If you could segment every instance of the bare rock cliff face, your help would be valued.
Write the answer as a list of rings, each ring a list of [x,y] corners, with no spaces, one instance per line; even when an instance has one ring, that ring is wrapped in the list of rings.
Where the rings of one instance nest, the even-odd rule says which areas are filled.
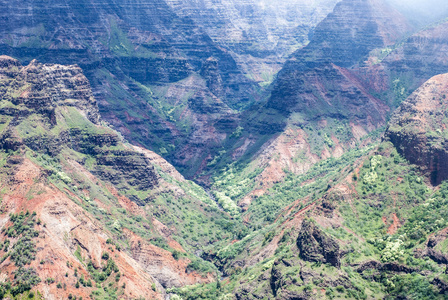
[[[243,125],[256,134],[278,134],[261,147],[256,158],[258,164],[265,170],[260,177],[262,183],[281,181],[284,175],[282,168],[298,174],[309,169],[313,164],[322,159],[341,156],[344,152],[360,142],[362,137],[384,125],[389,109],[388,104],[379,97],[380,93],[372,93],[373,88],[368,85],[369,80],[359,75],[359,69],[368,67],[368,55],[376,49],[391,46],[412,29],[403,16],[382,1],[358,0],[345,0],[338,3],[330,14],[317,25],[309,44],[305,47],[296,51],[284,65],[271,87],[271,94],[265,105],[255,108],[247,114],[247,124]],[[306,153],[307,160],[296,159],[302,153]],[[241,205],[246,206],[250,199],[245,199]],[[292,137],[290,132],[296,132]],[[280,157],[276,158],[278,152]]]
[[[426,80],[435,75],[445,73],[447,69],[447,62],[444,54],[448,49],[448,39],[447,35],[448,29],[448,22],[444,22],[440,24],[419,32],[408,38],[403,45],[386,57],[383,63],[387,65],[388,68],[397,72],[413,72],[417,78],[421,79],[426,78]]]
[[[359,89],[356,93],[361,94],[366,92],[363,88],[356,87],[357,83],[351,74],[345,70],[362,62],[373,49],[389,46],[411,29],[404,18],[380,1],[356,0],[346,0],[337,4],[333,12],[317,26],[313,37],[308,46],[295,52],[292,58],[285,65],[273,85],[272,95],[267,106],[287,113],[295,110],[302,111],[304,105],[316,110],[323,105],[317,105],[316,100],[308,101],[304,95],[319,88],[329,94],[322,97],[328,102],[334,99],[339,100],[347,112],[347,107],[343,102],[352,102],[349,95],[334,96],[334,91],[347,91],[346,84],[337,83],[337,73],[347,74],[346,79],[353,82],[354,88]],[[373,111],[369,110],[375,119],[384,121],[383,111],[375,109]],[[309,77],[315,78],[319,81],[328,81],[332,84],[320,85],[309,81]],[[328,109],[333,110],[332,105],[324,105],[322,109]],[[375,101],[372,96],[368,101]],[[349,107],[348,114],[352,113]],[[394,20],[390,25],[389,20]],[[354,101],[359,98],[355,96]]]
[[[74,107],[81,111],[91,122],[97,124],[99,121],[99,111],[89,83],[82,71],[78,66],[47,65],[41,64],[34,60],[27,67],[22,67],[19,61],[7,56],[0,56],[1,94],[2,101],[9,101],[17,107],[23,107],[30,110],[42,111],[46,111],[50,117],[54,116],[54,111],[57,106],[69,106]]]
[[[433,77],[429,80],[418,89],[406,100],[402,104],[396,111],[391,119],[385,134],[385,139],[390,140],[401,154],[412,163],[421,167],[423,171],[431,180],[432,184],[437,185],[448,178],[447,127],[447,116],[448,102],[447,98],[448,90],[448,75],[444,74]]]
[[[316,28],[312,39],[308,47],[302,50],[297,51],[294,56],[299,59],[308,60],[312,54],[314,58],[311,63],[319,63],[325,61],[331,62],[341,67],[347,68],[362,62],[362,59],[372,50],[376,48],[394,44],[399,39],[406,33],[409,33],[412,29],[404,16],[381,0],[345,0],[338,3],[333,12],[328,15]]]
[[[51,128],[57,127],[69,108],[74,108],[94,124],[100,123],[98,108],[87,79],[78,66],[68,66],[41,64],[34,60],[27,66],[23,67],[15,60],[6,56],[0,56],[0,64],[6,66],[0,71],[2,88],[0,94],[4,106],[1,112],[12,117],[8,124],[10,129],[4,132],[4,140],[11,136],[11,132],[19,128],[16,141],[36,151],[54,156],[60,153],[63,148],[67,146],[82,153],[97,155],[98,163],[95,172],[98,176],[118,185],[123,180],[140,189],[147,189],[153,187],[157,182],[157,175],[149,162],[145,159],[144,155],[130,151],[123,151],[100,149],[106,146],[115,146],[120,142],[120,138],[114,133],[95,133],[79,124],[54,134],[50,133]],[[49,126],[43,126],[41,133],[33,134],[25,128],[22,133],[20,124],[28,121],[30,117],[36,112]],[[29,125],[39,127],[41,119],[37,118],[34,124]],[[4,149],[8,146],[4,142]]]
[[[31,1],[0,1],[1,8],[0,17],[3,25],[0,29],[0,52],[17,58],[25,64],[36,58],[43,63],[78,64],[90,81],[103,118],[111,124],[130,140],[165,155],[179,166],[189,169],[201,164],[210,153],[210,149],[219,144],[237,125],[230,124],[231,129],[220,127],[220,120],[227,120],[232,109],[240,109],[259,99],[258,88],[254,82],[243,75],[235,60],[228,51],[218,45],[189,18],[178,16],[175,11],[162,0],[127,1],[123,2],[89,0],[78,2],[60,0],[51,2]],[[216,110],[212,118],[195,109],[203,104]]]
[[[280,68],[290,54],[307,44],[314,28],[333,8],[338,0],[299,1],[291,0],[276,2],[260,0],[251,0],[237,1],[233,0],[205,1],[190,1],[168,0],[167,3],[180,15],[192,18],[216,43],[230,50],[233,56],[246,74],[257,81],[264,82],[269,82],[271,78]]]

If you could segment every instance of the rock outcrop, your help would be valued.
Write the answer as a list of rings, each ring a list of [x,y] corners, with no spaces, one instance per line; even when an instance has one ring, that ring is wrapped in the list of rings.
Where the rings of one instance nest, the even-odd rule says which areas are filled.
[[[415,85],[420,85],[433,76],[440,74],[446,73],[448,69],[448,65],[444,54],[448,49],[448,40],[447,36],[448,28],[448,22],[444,22],[435,25],[414,34],[405,40],[403,44],[390,53],[381,63],[391,72],[402,74],[408,74],[407,78],[411,77],[409,82],[415,90]]]
[[[363,271],[370,270],[374,270],[391,272],[400,273],[409,273],[416,272],[418,269],[394,262],[387,263],[383,263],[376,261],[369,261],[362,264],[362,265],[357,268],[357,272],[362,273]]]
[[[414,91],[433,76],[448,72],[448,65],[444,54],[447,50],[448,42],[446,38],[448,30],[448,23],[443,21],[419,31],[399,42],[395,45],[376,50],[371,52],[366,65],[355,69],[353,71],[367,89],[379,95],[382,101],[394,109]]]
[[[89,124],[76,123],[72,118],[85,116],[94,126],[99,123],[99,112],[88,81],[79,67],[43,64],[33,61],[27,67],[22,67],[19,62],[9,57],[1,56],[0,63],[6,67],[0,70],[1,84],[0,96],[4,104],[3,111],[7,110],[12,118],[9,122],[10,130],[5,130],[6,135],[17,126],[19,128],[16,144],[22,144],[37,152],[57,156],[66,146],[85,154],[94,154],[97,158],[97,165],[93,173],[117,186],[124,180],[128,184],[140,190],[149,189],[156,185],[158,176],[149,162],[142,154],[131,151],[115,150],[109,150],[104,148],[117,146],[121,141],[116,133],[98,133],[88,128]],[[54,129],[61,126],[62,118],[68,123],[68,128],[56,130]],[[69,113],[72,107],[82,116],[77,116]],[[37,124],[31,124],[31,118],[34,113],[38,114],[34,120]],[[36,126],[41,130],[33,130],[32,126]],[[11,73],[12,67],[17,70]]]
[[[324,62],[331,62],[341,67],[348,68],[360,63],[372,50],[394,44],[398,40],[405,34],[410,32],[412,29],[405,17],[382,0],[345,0],[338,3],[333,11],[316,27],[313,38],[308,46],[301,50],[297,51],[294,55],[298,60],[302,60],[308,66]]]
[[[270,285],[274,296],[277,296],[277,292],[284,284],[284,275],[282,274],[282,270],[281,266],[282,262],[278,260],[276,260],[272,268],[271,272]]]
[[[346,0],[338,3],[332,12],[323,21],[318,24],[308,45],[292,54],[271,86],[271,94],[265,105],[255,107],[244,116],[244,128],[249,128],[252,134],[269,134],[274,137],[269,140],[259,149],[249,149],[257,152],[256,163],[264,170],[259,177],[261,183],[269,185],[282,180],[285,174],[283,169],[298,175],[306,171],[318,161],[331,157],[338,157],[358,143],[367,134],[385,125],[387,113],[390,109],[385,101],[380,100],[379,93],[373,94],[372,89],[360,75],[358,70],[365,67],[370,53],[375,49],[391,46],[412,29],[403,16],[380,0]],[[250,195],[240,205],[246,206],[251,202]]]
[[[357,114],[344,106],[344,100],[350,101],[350,94],[334,94],[338,91],[352,90],[359,95],[366,94],[364,88],[359,86],[354,76],[346,69],[362,63],[372,49],[381,48],[393,44],[406,33],[411,30],[405,18],[380,0],[344,0],[337,4],[333,12],[326,17],[316,28],[312,39],[306,47],[295,52],[291,59],[287,61],[274,83],[272,95],[267,106],[283,111],[290,112],[295,109],[302,112],[305,106],[308,110],[317,109],[332,109],[339,106],[331,103],[337,99],[347,113]],[[381,110],[373,109],[370,114],[381,116]],[[369,94],[368,101],[376,101]],[[348,90],[347,80],[353,87]],[[307,93],[312,95],[312,100],[306,97]],[[335,113],[331,111],[325,115],[330,116]],[[345,81],[339,82],[338,77],[342,77]],[[321,91],[320,95],[316,95],[317,91]],[[309,117],[315,117],[314,113]],[[356,100],[357,96],[353,99],[359,104]]]
[[[331,237],[325,233],[310,219],[303,220],[303,222],[297,241],[297,245],[300,251],[300,257],[307,261],[319,262],[324,263],[328,263],[336,267],[340,267],[340,252],[338,243]]]
[[[34,60],[26,67],[22,67],[19,61],[7,56],[0,56],[0,73],[1,77],[0,82],[1,86],[0,95],[3,101],[11,102],[15,107],[21,107],[43,113],[53,122],[55,117],[55,108],[58,106],[66,106],[75,107],[84,114],[92,123],[97,124],[99,121],[99,111],[88,81],[81,69],[77,66],[47,65],[41,64]],[[17,116],[25,110],[16,108],[15,112]],[[12,112],[15,108],[7,107],[2,110]]]

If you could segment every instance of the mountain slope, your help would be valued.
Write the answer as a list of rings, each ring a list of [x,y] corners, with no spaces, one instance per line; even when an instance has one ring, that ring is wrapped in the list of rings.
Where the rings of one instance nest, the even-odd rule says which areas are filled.
[[[294,53],[293,58],[285,64],[274,85],[272,95],[268,102],[268,106],[286,112],[293,110],[295,105],[308,102],[300,99],[300,92],[307,89],[300,85],[308,84],[312,86],[319,86],[306,80],[307,72],[314,72],[321,69],[323,74],[309,75],[311,77],[325,78],[325,67],[329,68],[333,64],[340,68],[349,68],[360,63],[368,56],[369,52],[377,48],[383,48],[394,43],[406,33],[411,30],[406,21],[400,14],[380,1],[355,0],[351,1],[346,0],[338,3],[333,12],[317,26],[312,40],[308,46]],[[331,80],[335,75],[329,73],[327,79]],[[393,20],[390,25],[389,19]]]
[[[403,100],[413,91],[433,76],[447,72],[448,68],[445,51],[448,44],[446,38],[446,33],[448,30],[448,22],[442,21],[416,33],[408,38],[402,43],[398,45],[381,61],[380,68],[384,68],[383,75],[389,79],[389,83],[384,88],[395,92],[390,98],[395,97],[399,100]],[[404,88],[404,92],[402,95],[398,94],[399,90]],[[396,102],[391,105],[397,105]]]
[[[3,8],[0,17],[5,24],[0,31],[0,51],[27,63],[35,58],[47,63],[79,64],[91,82],[101,113],[107,121],[121,131],[128,139],[154,150],[168,158],[194,175],[196,166],[201,164],[217,144],[237,126],[225,120],[234,118],[234,110],[239,110],[259,99],[259,86],[245,77],[228,51],[217,45],[189,19],[180,17],[162,0],[129,1],[125,2],[88,0],[81,3],[70,1],[56,1],[49,3],[30,1],[4,1],[0,3]],[[207,114],[213,110],[213,117]]]
[[[315,32],[309,44],[295,52],[285,64],[271,87],[271,95],[265,104],[261,104],[243,113],[241,127],[245,129],[235,146],[226,152],[238,157],[242,165],[234,183],[230,183],[227,191],[239,190],[240,184],[249,173],[256,177],[255,183],[249,186],[245,185],[244,191],[236,195],[226,192],[246,210],[251,202],[275,184],[283,181],[290,174],[301,175],[307,172],[316,162],[331,157],[338,157],[351,149],[368,144],[375,136],[367,137],[370,132],[374,132],[385,125],[387,115],[390,109],[384,101],[365,84],[364,78],[358,75],[358,69],[366,67],[370,52],[394,43],[412,29],[404,17],[381,1],[358,1],[346,0],[337,4],[333,12],[317,25]],[[225,182],[227,178],[223,175],[217,182]],[[393,21],[388,25],[389,16]]]
[[[238,1],[229,0],[213,1],[186,1],[170,0],[166,2],[179,14],[192,18],[215,42],[231,51],[232,55],[248,76],[264,84],[268,84],[290,54],[307,44],[314,27],[329,13],[337,2],[333,0],[305,1],[288,1],[274,2],[254,0]]]
[[[264,297],[275,299],[336,299],[340,298],[359,299],[425,299],[444,299],[448,280],[445,270],[447,255],[446,247],[448,186],[445,181],[436,188],[431,185],[431,174],[406,160],[400,153],[414,153],[413,160],[424,166],[434,144],[396,143],[397,125],[402,127],[402,141],[407,141],[413,135],[418,134],[421,127],[433,129],[432,138],[436,141],[444,141],[443,125],[438,131],[437,121],[444,116],[440,109],[448,103],[443,97],[433,99],[434,95],[444,95],[448,90],[446,79],[448,75],[444,74],[432,78],[408,98],[394,114],[383,141],[373,146],[349,152],[338,159],[327,159],[316,165],[304,176],[291,176],[268,190],[266,195],[258,197],[254,202],[261,203],[268,211],[277,202],[287,203],[279,213],[275,214],[275,219],[264,223],[261,229],[214,253],[208,253],[207,258],[218,264],[229,277],[221,286],[212,284],[181,288],[174,291],[185,299],[210,299],[216,294],[235,295],[235,299],[258,299]],[[263,216],[254,210],[251,215]]]
[[[394,114],[388,125],[385,136],[391,141],[402,155],[412,163],[420,166],[425,173],[430,177],[433,184],[437,185],[448,178],[448,169],[446,155],[446,129],[447,125],[446,110],[446,92],[448,91],[447,80],[447,75],[438,75],[427,82],[413,93],[400,107]]]
[[[241,127],[245,128],[242,137],[230,152],[235,157],[240,157],[240,161],[249,161],[247,166],[237,166],[241,171],[232,170],[226,171],[238,179],[230,180],[225,173],[217,179],[220,189],[225,181],[231,187],[226,190],[239,190],[239,194],[227,193],[245,209],[268,188],[286,178],[290,172],[297,175],[305,174],[316,162],[329,157],[339,157],[348,150],[367,144],[379,136],[389,114],[418,87],[434,75],[448,72],[445,56],[446,21],[442,21],[406,37],[411,28],[403,17],[393,9],[385,12],[387,5],[378,1],[343,1],[337,5],[333,13],[317,26],[315,35],[308,46],[297,51],[280,72],[272,87],[271,96],[265,106],[261,105],[245,113]],[[241,189],[239,183],[249,174],[256,177],[256,182]],[[387,13],[393,22],[388,26]],[[372,29],[367,36],[363,30]],[[368,137],[369,132],[377,133]],[[264,145],[257,144],[261,139]]]
[[[12,285],[2,283],[1,287],[15,295],[35,289],[46,299],[56,298],[60,294],[99,298],[103,297],[128,299],[141,297],[161,298],[167,288],[213,281],[216,268],[192,254],[214,244],[224,243],[245,232],[228,214],[222,212],[200,187],[186,180],[169,164],[153,152],[124,143],[118,133],[106,126],[100,117],[89,83],[79,67],[43,64],[33,61],[23,68],[18,61],[9,57],[0,56],[1,180],[1,278]]]

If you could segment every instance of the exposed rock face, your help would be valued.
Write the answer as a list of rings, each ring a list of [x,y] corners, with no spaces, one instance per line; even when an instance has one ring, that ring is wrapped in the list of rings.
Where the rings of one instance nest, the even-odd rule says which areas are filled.
[[[148,190],[157,185],[159,178],[154,169],[149,159],[142,154],[138,154],[133,151],[108,151],[97,155],[97,165],[96,170],[92,172],[103,180],[106,180],[112,183],[119,188],[126,184],[138,190]],[[138,205],[144,206],[146,199],[142,202],[139,198],[134,198]]]
[[[366,270],[373,269],[375,269],[381,271],[399,272],[410,273],[417,271],[417,269],[415,268],[409,267],[405,265],[399,264],[395,262],[388,263],[384,263],[384,264],[377,261],[370,261],[363,264],[359,267],[358,266],[357,272],[362,272]]]
[[[168,0],[167,3],[183,16],[188,16],[192,18],[205,29],[211,38],[224,46],[233,46],[232,50],[243,54],[251,51],[254,56],[263,56],[272,51],[278,54],[282,51],[290,51],[293,47],[304,43],[308,37],[306,33],[329,13],[338,1],[325,0],[315,1],[311,3],[306,1],[294,1],[288,0],[281,3],[273,3],[257,0],[236,1],[232,0],[208,1],[188,1]],[[299,34],[300,29],[304,30],[305,34]]]
[[[340,267],[340,252],[338,243],[331,237],[318,228],[312,220],[308,219],[303,221],[301,230],[297,239],[297,245],[300,250],[300,257],[305,260],[317,262],[328,263],[336,267]]]
[[[299,174],[318,161],[332,156],[337,157],[358,143],[362,137],[386,124],[386,117],[389,111],[394,109],[417,88],[434,75],[448,72],[445,55],[447,44],[446,39],[448,27],[446,21],[421,31],[403,40],[413,30],[404,17],[380,1],[342,1],[336,5],[333,12],[318,25],[310,42],[307,46],[295,52],[285,64],[272,86],[271,95],[265,107],[253,109],[258,112],[249,115],[247,123],[254,125],[242,127],[252,128],[254,132],[277,134],[257,151],[256,164],[265,170],[257,179],[264,183],[279,182],[284,178],[283,169]],[[264,194],[261,183],[241,201],[240,205],[246,209],[257,194]],[[319,129],[327,133],[332,148],[307,128]],[[342,123],[344,128],[337,133],[331,130]],[[317,139],[324,147],[315,147]],[[340,123],[336,126],[331,120],[336,120]],[[265,118],[253,118],[263,114]],[[298,132],[291,136],[291,131]],[[304,155],[306,160],[300,159]]]
[[[447,141],[445,132],[447,125],[446,113],[448,106],[448,100],[446,100],[448,89],[448,75],[444,74],[433,77],[429,80],[418,89],[406,100],[402,104],[396,111],[391,119],[385,134],[385,139],[390,140],[395,146],[398,152],[412,163],[421,167],[423,171],[431,180],[432,184],[437,185],[448,178],[448,153],[446,150]]]
[[[415,78],[415,84],[419,85],[433,76],[447,72],[448,66],[444,53],[448,50],[448,39],[447,35],[448,29],[448,22],[443,23],[429,28],[413,35],[406,40],[401,47],[399,47],[385,58],[382,63],[386,66],[389,71],[400,73],[411,73]]]
[[[190,274],[187,270],[187,266],[190,261],[188,260],[183,260],[177,261],[169,251],[159,251],[162,249],[144,242],[142,239],[130,233],[131,249],[132,257],[150,274],[161,284],[163,288],[167,288],[178,287],[200,283],[213,282],[213,277],[211,274],[205,278],[202,279],[197,277],[194,273]]]
[[[106,262],[102,259],[103,253],[107,253],[113,260],[116,270],[112,271],[111,278],[120,273],[126,276],[118,276],[116,285],[120,287],[124,299],[131,299],[137,297],[150,297],[156,299],[162,299],[161,294],[152,290],[152,283],[159,285],[156,280],[148,273],[126,252],[107,244],[108,234],[101,223],[96,220],[94,216],[72,200],[68,195],[47,183],[48,177],[44,170],[29,160],[22,158],[20,162],[14,165],[11,174],[7,175],[5,171],[9,166],[2,168],[0,185],[4,192],[0,216],[0,228],[5,229],[12,227],[11,214],[23,215],[28,220],[28,224],[33,223],[31,230],[37,232],[29,242],[34,244],[35,254],[25,268],[34,270],[40,281],[34,289],[39,291],[45,299],[56,299],[60,297],[66,298],[70,295],[87,298],[94,288],[82,285],[75,287],[80,277],[85,278],[86,282],[98,279],[91,274],[86,266],[87,262],[91,262],[100,273],[100,266]],[[0,265],[0,273],[3,280],[13,280],[12,274],[21,268],[14,256],[8,256],[6,251],[0,250],[4,259]],[[62,290],[54,284],[49,284],[44,280],[50,277],[66,287]],[[19,242],[15,238],[11,239],[10,253],[14,252],[15,247]],[[3,243],[8,237],[5,233],[1,233],[0,239]],[[36,215],[25,215],[23,211],[32,211]],[[84,259],[86,263],[81,262],[73,252]],[[23,252],[22,257],[30,257],[27,253]]]
[[[270,283],[272,291],[275,297],[277,295],[277,291],[281,288],[284,283],[284,279],[283,277],[281,265],[283,263],[280,261],[276,260],[272,268],[271,272],[271,276]]]
[[[277,116],[275,124],[268,119],[263,121],[283,133],[266,145],[257,159],[262,166],[267,166],[263,175],[272,174],[276,176],[263,177],[265,183],[269,177],[281,180],[283,167],[299,175],[298,170],[305,170],[321,158],[340,155],[364,135],[385,123],[385,117],[389,109],[398,106],[409,94],[434,75],[448,72],[445,56],[447,44],[446,38],[448,27],[446,22],[416,33],[399,45],[392,47],[393,40],[409,29],[402,17],[393,10],[388,13],[394,14],[392,28],[388,29],[385,14],[379,15],[378,11],[384,11],[385,6],[366,1],[355,7],[356,13],[353,11],[352,2],[340,2],[335,9],[316,29],[316,34],[308,46],[296,52],[295,57],[286,63],[273,86],[272,94],[267,106],[275,109],[285,116],[283,119]],[[343,136],[335,134],[332,138],[336,146],[320,153],[313,153],[311,141],[317,138],[301,130],[312,124],[316,128],[327,130],[332,126],[320,126],[333,119],[349,124],[349,128],[343,130],[350,139],[342,140]],[[369,16],[371,25],[379,30],[368,35],[357,31],[359,27],[346,23],[354,21],[356,14]],[[291,160],[297,151],[308,152],[306,161],[298,163]],[[281,157],[266,163],[268,150],[273,154],[279,153]],[[339,35],[339,40],[332,40],[332,36],[324,37],[325,33],[338,28],[334,35]],[[360,45],[365,42],[367,48],[347,50],[350,44]],[[293,138],[296,142],[291,142],[291,134],[292,130],[299,131],[298,138]],[[348,67],[344,68],[331,61],[336,61]],[[375,47],[387,47],[383,49],[370,51]],[[299,126],[301,129],[291,129],[287,126]],[[362,19],[359,24],[367,24],[367,19]],[[280,119],[285,130],[277,125]],[[283,146],[281,140],[289,141]],[[349,42],[361,39],[363,42]],[[346,51],[354,51],[348,56]],[[251,202],[248,197],[244,203]],[[354,34],[346,36],[348,31]],[[352,18],[344,18],[350,14]],[[356,61],[351,59],[357,56]],[[345,40],[346,44],[339,42]],[[373,26],[376,21],[378,25]],[[352,31],[347,29],[353,27]]]
[[[344,100],[350,103],[350,95],[334,95],[335,91],[347,91],[347,83],[340,83],[337,77],[341,76],[353,86],[356,94],[366,93],[349,72],[343,69],[356,65],[366,58],[370,51],[376,48],[381,48],[392,44],[410,29],[405,20],[400,14],[380,1],[360,0],[344,0],[337,4],[333,12],[326,17],[316,28],[314,35],[308,46],[295,52],[292,58],[286,63],[274,84],[272,95],[268,105],[279,110],[289,112],[294,108],[302,112],[304,105],[310,109],[319,108],[322,103],[315,103],[321,98],[325,108],[335,105],[325,104],[325,100],[329,103],[335,100],[339,100],[344,108]],[[315,92],[316,88],[324,91],[324,96],[314,96],[314,101],[307,100],[306,93]],[[381,111],[376,110],[371,113],[381,115]],[[327,81],[332,85],[322,84]],[[309,78],[317,78],[310,82]],[[368,101],[374,101],[371,97]],[[345,110],[350,113],[351,109]]]
[[[448,256],[443,254],[440,252],[436,250],[432,249],[428,249],[428,256],[434,261],[439,264],[448,264]]]
[[[350,121],[365,128],[368,131],[372,130],[385,122],[385,114],[388,109],[380,100],[370,95],[356,77],[348,70],[331,63],[318,65],[310,69],[305,70],[301,67],[301,63],[296,61],[290,61],[285,66],[279,75],[278,80],[275,84],[268,106],[279,110],[287,115],[293,112],[300,113],[308,121],[331,118]]]
[[[294,55],[296,58],[305,62],[308,60],[311,65],[323,62],[331,62],[341,67],[347,68],[362,62],[363,58],[368,55],[371,50],[393,44],[406,33],[412,30],[406,19],[398,12],[381,0],[345,0],[338,3],[333,12],[326,17],[316,28],[314,33],[313,38],[308,46],[302,50],[297,51]]]
[[[448,283],[444,281],[437,277],[431,282],[431,283],[439,288],[441,293],[446,293],[448,290]]]
[[[445,240],[446,240],[447,236],[446,230],[442,230],[442,231],[435,235],[429,238],[428,242],[427,243],[427,247],[422,253],[423,255],[427,255],[428,257],[434,261],[439,264],[448,264],[448,255],[447,255],[441,252],[445,252],[445,250],[443,246],[439,245],[441,243]]]
[[[300,293],[286,290],[281,292],[281,299],[290,300],[306,300],[313,299],[313,297],[309,291],[308,293],[304,292]]]
[[[246,74],[258,81],[267,82],[280,69],[282,64],[291,53],[308,43],[308,38],[314,27],[319,22],[329,13],[337,2],[336,0],[303,1],[292,0],[277,2],[254,0],[237,1],[233,0],[205,1],[190,1],[168,0],[167,2],[178,14],[192,18],[216,43],[230,50],[236,60],[243,68]]]
[[[80,110],[89,120],[95,124],[99,122],[99,116],[97,104],[93,97],[89,82],[83,74],[81,69],[77,66],[45,65],[38,63],[34,59],[27,67],[22,67],[18,61],[8,56],[0,56],[1,96],[2,100],[6,101],[10,101],[15,105],[20,107],[22,105],[28,109],[45,113],[54,122],[55,107],[64,105],[74,107]],[[13,110],[5,108],[11,112]]]
[[[317,26],[309,44],[305,47],[296,51],[285,64],[271,87],[271,94],[266,104],[261,107],[256,107],[242,118],[248,122],[242,127],[249,128],[255,134],[270,134],[274,136],[258,150],[255,160],[257,166],[265,170],[257,177],[259,186],[240,202],[240,206],[246,208],[257,194],[262,194],[270,184],[279,182],[285,177],[284,169],[299,175],[306,171],[318,161],[331,157],[338,157],[358,143],[368,133],[384,125],[389,108],[386,101],[382,101],[378,95],[372,93],[373,88],[366,83],[359,70],[365,67],[370,51],[392,45],[411,29],[404,17],[381,1],[359,0],[346,0],[338,3],[332,12]]]
[[[0,96],[5,104],[10,101],[11,105],[5,105],[3,109],[12,114],[10,125],[18,126],[23,119],[37,112],[50,124],[50,128],[56,126],[66,107],[74,107],[90,121],[95,124],[99,124],[99,116],[98,109],[87,79],[80,68],[75,66],[46,65],[33,61],[27,66],[23,67],[16,61],[7,56],[0,57],[1,65],[9,66],[0,71],[2,89],[0,91]],[[129,151],[100,150],[100,148],[115,146],[120,142],[119,136],[113,133],[96,134],[86,128],[74,127],[69,130],[63,130],[58,134],[52,134],[43,130],[41,134],[31,135],[26,131],[22,139],[18,139],[16,143],[22,143],[35,151],[55,156],[66,146],[85,154],[94,154],[99,158],[95,173],[101,178],[109,181],[118,186],[123,180],[138,189],[151,189],[157,182],[157,176],[152,166],[144,155]],[[10,72],[15,68],[17,72]]]
[[[221,127],[219,120],[227,120],[232,108],[242,108],[259,99],[258,87],[242,73],[229,52],[218,46],[188,18],[179,17],[163,0],[128,1],[124,3],[107,3],[95,0],[87,0],[81,4],[61,1],[47,3],[32,1],[1,1],[0,19],[8,23],[0,29],[0,51],[26,62],[32,57],[46,63],[79,64],[90,80],[103,117],[123,133],[128,139],[146,146],[167,156],[179,166],[186,167],[194,175],[195,171],[192,166],[200,166],[204,160],[235,126],[230,129]],[[197,112],[195,103],[203,103],[216,109],[213,117]],[[206,147],[198,147],[199,143]]]
[[[448,30],[448,22],[443,22],[420,31],[412,35],[393,47],[387,47],[383,49],[372,51],[365,66],[353,69],[353,71],[368,90],[373,91],[379,95],[382,101],[394,109],[414,91],[433,76],[448,72],[448,65],[444,54],[447,50],[448,42],[446,38]]]

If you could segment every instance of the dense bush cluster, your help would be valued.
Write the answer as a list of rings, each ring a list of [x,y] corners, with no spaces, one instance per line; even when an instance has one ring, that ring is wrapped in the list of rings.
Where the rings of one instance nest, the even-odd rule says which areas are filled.
[[[36,213],[25,212],[21,212],[18,214],[10,214],[10,219],[12,225],[3,229],[4,235],[8,237],[4,239],[0,249],[7,253],[2,258],[2,262],[9,257],[14,264],[18,267],[14,274],[14,278],[13,282],[7,282],[0,285],[0,299],[3,299],[4,296],[8,294],[15,296],[22,294],[32,289],[32,287],[38,284],[41,280],[34,269],[25,266],[31,263],[35,259],[36,251],[36,244],[33,239],[37,237],[40,234],[34,229],[36,222]]]

